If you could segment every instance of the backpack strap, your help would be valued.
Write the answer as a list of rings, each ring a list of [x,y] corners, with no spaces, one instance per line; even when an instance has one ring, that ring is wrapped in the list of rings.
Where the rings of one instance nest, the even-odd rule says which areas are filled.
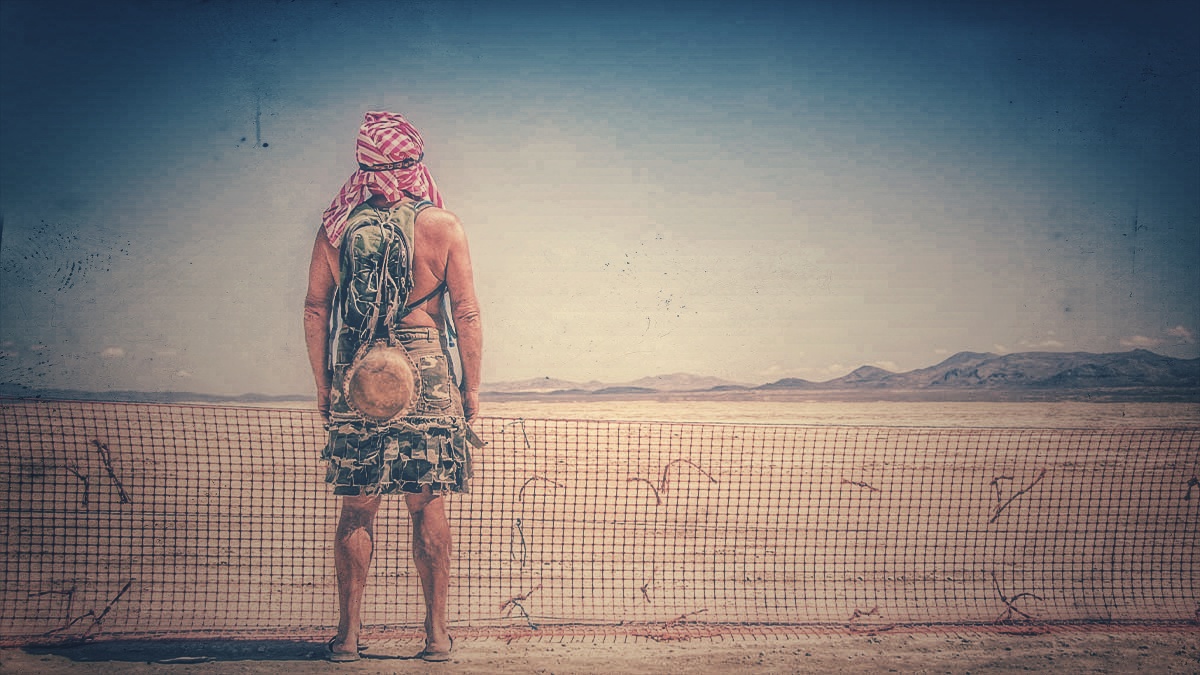
[[[412,220],[407,219],[403,220],[404,233],[410,243],[409,251],[410,255],[408,268],[412,268],[413,249],[415,245],[415,224],[417,216],[420,212],[435,205],[430,200],[421,200],[403,206],[411,209],[413,213]],[[406,303],[405,307],[394,317],[395,322],[402,319],[429,300],[444,292],[446,286],[444,280],[429,293],[417,300]]]
[[[455,346],[457,338],[457,331],[452,316],[452,310],[448,293],[442,305],[443,323],[443,332],[444,348],[451,348]],[[416,301],[408,303],[399,317],[401,319],[428,301],[441,294],[447,294],[448,288],[444,279],[432,291]],[[413,211],[413,217],[412,222],[415,226],[416,216],[424,209],[435,206],[430,200],[420,199],[409,205]],[[453,359],[448,356],[451,378],[457,384],[461,383],[455,372]],[[410,236],[410,248],[415,245],[415,236],[406,231],[406,235]]]
[[[404,311],[399,317],[402,318],[413,311],[418,307],[433,298],[442,293],[446,290],[446,285],[444,281],[442,281],[429,293],[417,300],[407,304]]]

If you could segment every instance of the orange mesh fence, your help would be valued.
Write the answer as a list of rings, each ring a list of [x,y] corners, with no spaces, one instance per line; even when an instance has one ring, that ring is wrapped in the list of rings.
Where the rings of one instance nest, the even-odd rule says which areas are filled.
[[[731,626],[768,633],[784,625],[876,629],[897,626],[1028,624],[1195,624],[1200,613],[1200,429],[1029,429],[887,428],[489,419],[475,425],[489,445],[478,452],[472,493],[448,498],[455,543],[451,612],[456,628],[533,633],[560,630],[668,636]],[[0,583],[0,640],[6,643],[140,635],[307,635],[325,632],[337,622],[331,539],[338,510],[317,457],[324,440],[318,417],[310,411],[206,406],[0,400],[4,562]],[[391,499],[379,514],[365,619],[376,630],[419,628],[425,611],[410,556],[409,525],[401,499]]]

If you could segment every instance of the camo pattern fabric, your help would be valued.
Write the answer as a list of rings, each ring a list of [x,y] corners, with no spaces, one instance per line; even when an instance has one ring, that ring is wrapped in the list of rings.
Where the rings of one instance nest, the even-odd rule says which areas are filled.
[[[452,373],[449,358],[438,330],[432,328],[396,329],[395,335],[411,356],[422,380],[422,395],[411,415],[382,424],[365,421],[354,413],[340,394],[340,386],[334,386],[330,402],[329,440],[321,456],[327,463],[326,481],[332,485],[336,495],[371,495],[401,492],[418,493],[428,486],[435,492],[467,493],[471,471],[471,458],[461,396]]]
[[[388,336],[387,317],[393,314],[401,316],[400,306],[407,302],[412,288],[412,243],[415,237],[415,222],[418,212],[433,205],[427,201],[413,203],[404,203],[389,209],[379,209],[365,203],[354,210],[347,221],[348,225],[340,253],[341,274],[335,296],[331,329],[330,367],[335,373],[341,366],[349,366],[363,341]],[[379,324],[371,325],[378,318]]]

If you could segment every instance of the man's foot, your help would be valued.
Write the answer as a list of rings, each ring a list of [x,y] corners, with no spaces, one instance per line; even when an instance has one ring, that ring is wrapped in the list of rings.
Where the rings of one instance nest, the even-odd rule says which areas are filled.
[[[451,660],[451,653],[453,649],[453,639],[451,636],[450,641],[450,647],[444,650],[432,650],[427,642],[423,650],[416,655],[416,657],[429,662],[445,662]]]
[[[352,651],[347,651],[335,649],[335,644],[338,644],[338,639],[335,635],[326,645],[327,659],[332,662],[354,662],[361,658],[358,650]],[[344,642],[339,645],[345,647]]]

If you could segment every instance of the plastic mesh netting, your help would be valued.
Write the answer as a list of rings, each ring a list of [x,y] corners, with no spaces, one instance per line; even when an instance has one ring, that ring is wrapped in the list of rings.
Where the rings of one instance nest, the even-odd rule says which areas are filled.
[[[1018,623],[1189,623],[1200,615],[1200,429],[1008,429],[886,428],[487,419],[475,425],[489,446],[479,452],[471,494],[448,498],[456,545],[450,610],[454,626],[465,629],[524,631],[564,629],[659,636],[733,625],[744,631],[781,626],[873,627]],[[0,586],[0,639],[7,643],[103,636],[214,634],[259,635],[315,634],[337,624],[331,540],[338,508],[317,458],[324,438],[315,412],[259,408],[0,400],[4,565]],[[375,630],[420,627],[424,609],[409,552],[409,525],[401,499],[390,499],[380,514],[365,619]]]

